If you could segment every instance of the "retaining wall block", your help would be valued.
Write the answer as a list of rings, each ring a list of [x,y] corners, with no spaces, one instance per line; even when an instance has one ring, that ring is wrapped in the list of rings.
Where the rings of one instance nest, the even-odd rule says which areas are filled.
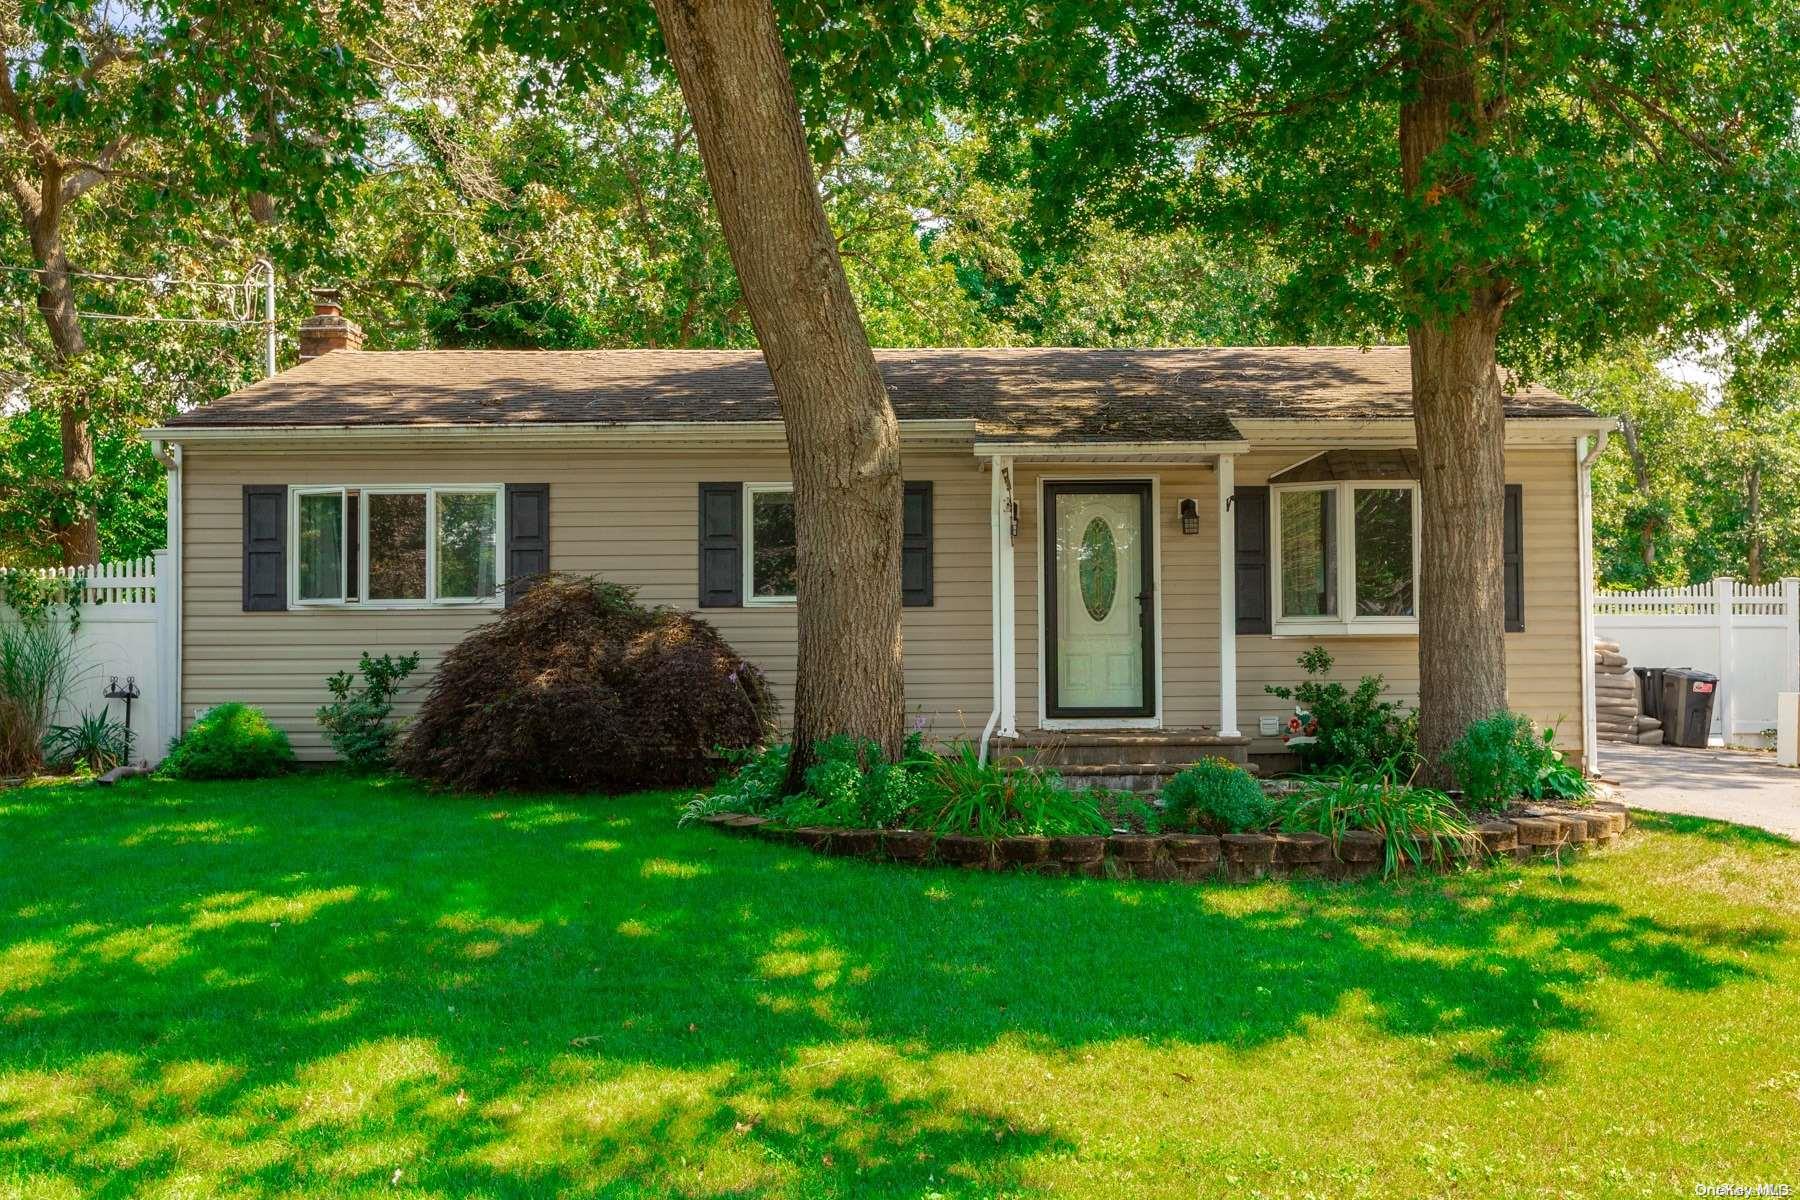
[[[1046,837],[1027,835],[1002,838],[998,844],[999,858],[1003,865],[1014,869],[1035,870],[1047,860],[1051,840]]]
[[[1169,861],[1175,878],[1191,881],[1209,878],[1218,873],[1220,861],[1220,843],[1217,837],[1209,835],[1185,834],[1168,834],[1162,836],[1163,850]]]
[[[824,851],[828,850],[835,831],[824,827],[796,827],[791,832],[794,840],[802,846],[815,851]]]
[[[1315,832],[1277,833],[1274,864],[1278,872],[1300,878],[1315,878],[1324,876],[1326,864],[1332,860],[1330,838]]]
[[[1335,847],[1335,857],[1340,861],[1348,863],[1378,863],[1382,860],[1383,842],[1381,835],[1371,831],[1351,830],[1342,834]]]
[[[1477,827],[1476,833],[1484,848],[1493,855],[1509,854],[1516,849],[1519,843],[1518,829],[1512,822],[1504,820],[1490,820]]]
[[[1614,824],[1619,814],[1592,810],[1578,810],[1571,814],[1587,823],[1589,836],[1597,841],[1601,839],[1609,839],[1618,831]]]
[[[1226,834],[1219,839],[1227,877],[1236,880],[1263,878],[1270,874],[1275,861],[1276,841],[1273,835],[1254,833],[1250,834]]]
[[[1157,837],[1137,834],[1114,834],[1106,839],[1106,850],[1117,874],[1124,877],[1149,879],[1156,876]]]
[[[939,858],[948,864],[968,869],[987,869],[993,861],[994,843],[988,839],[967,835],[944,835],[937,840],[936,849]]]
[[[1550,817],[1563,827],[1565,841],[1570,845],[1577,848],[1583,847],[1592,840],[1586,821],[1574,816],[1563,814],[1558,814]]]
[[[1095,878],[1103,875],[1106,854],[1107,838],[1099,835],[1083,835],[1051,838],[1050,855],[1062,864],[1063,871],[1068,875]]]
[[[831,841],[829,851],[833,856],[856,858],[871,858],[878,852],[880,847],[880,831],[872,829],[847,829],[838,831]]]
[[[934,840],[933,835],[924,831],[897,830],[885,832],[882,839],[882,847],[887,857],[896,862],[916,865],[924,862],[930,855]]]
[[[729,832],[741,834],[753,834],[768,824],[768,818],[746,814],[731,814],[720,826]]]
[[[1527,847],[1553,847],[1563,840],[1563,831],[1559,823],[1545,818],[1522,816],[1517,816],[1510,819],[1516,830],[1518,844]]]

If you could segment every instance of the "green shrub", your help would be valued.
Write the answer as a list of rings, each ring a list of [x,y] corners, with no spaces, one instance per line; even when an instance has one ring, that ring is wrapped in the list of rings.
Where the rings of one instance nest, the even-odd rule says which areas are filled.
[[[1170,779],[1160,792],[1164,807],[1162,828],[1217,833],[1241,833],[1258,831],[1266,827],[1274,817],[1275,805],[1252,776],[1240,767],[1222,758],[1210,757],[1183,769]]]
[[[739,812],[765,816],[782,827],[871,828],[923,828],[939,833],[999,837],[1019,834],[1064,835],[1110,832],[1093,794],[1068,790],[1057,775],[993,761],[982,763],[975,745],[964,743],[945,756],[925,751],[917,733],[909,736],[901,762],[884,762],[876,744],[839,736],[816,743],[801,792],[784,795],[792,748],[782,744],[741,758],[736,770],[711,791],[687,803],[680,820],[686,822],[719,812]]]
[[[262,710],[239,703],[226,703],[208,710],[187,733],[173,741],[159,771],[163,774],[178,779],[197,780],[264,778],[293,770],[296,761],[286,734],[271,725]]]
[[[721,749],[720,754],[735,768],[711,790],[696,796],[684,806],[680,820],[683,824],[717,813],[737,813],[749,815],[766,815],[783,798],[792,752],[791,743],[781,743],[759,749]]]
[[[1414,786],[1400,779],[1396,762],[1369,769],[1343,769],[1311,779],[1279,803],[1281,828],[1289,832],[1310,831],[1327,835],[1335,843],[1350,829],[1378,833],[1383,839],[1384,873],[1392,874],[1404,860],[1419,864],[1429,859],[1440,864],[1448,860],[1457,846],[1471,843],[1475,832],[1451,799],[1439,790]]]
[[[325,681],[334,700],[318,709],[316,715],[330,745],[349,768],[366,773],[389,769],[400,732],[399,726],[391,720],[394,696],[399,684],[418,667],[420,656],[417,652],[398,658],[386,654],[376,659],[363,651],[358,664],[361,683],[348,671],[336,672]]]
[[[99,774],[130,760],[133,734],[122,723],[111,718],[104,709],[83,712],[74,725],[54,725],[44,737],[44,756],[53,765],[65,768],[82,767]]]
[[[1555,728],[1538,731],[1527,716],[1512,712],[1499,712],[1471,724],[1446,754],[1446,763],[1468,801],[1475,806],[1500,807],[1522,797],[1578,799],[1587,796],[1592,789],[1583,775],[1554,747]]]
[[[877,744],[839,735],[815,743],[812,762],[805,770],[803,791],[782,801],[769,814],[774,821],[787,827],[820,826],[834,828],[887,828],[898,824],[914,807],[924,791],[923,763],[910,757],[897,764],[886,762]]]
[[[1314,646],[1297,659],[1309,678],[1293,687],[1266,685],[1265,692],[1292,702],[1312,718],[1307,730],[1315,741],[1292,747],[1310,771],[1327,771],[1343,768],[1373,768],[1394,762],[1402,776],[1409,776],[1417,759],[1417,716],[1398,701],[1382,699],[1386,681],[1379,675],[1363,676],[1354,690],[1326,678],[1335,663],[1324,647]]]

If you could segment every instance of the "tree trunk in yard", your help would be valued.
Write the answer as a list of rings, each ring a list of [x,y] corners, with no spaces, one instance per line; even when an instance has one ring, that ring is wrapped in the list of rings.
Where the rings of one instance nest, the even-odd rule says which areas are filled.
[[[1449,316],[1421,297],[1408,333],[1417,444],[1421,463],[1420,716],[1420,746],[1430,777],[1444,781],[1443,756],[1470,723],[1507,707],[1504,625],[1503,525],[1504,517],[1504,413],[1495,346],[1510,290],[1492,279],[1476,277],[1459,287]],[[1454,136],[1481,137],[1483,111],[1473,56],[1435,25],[1430,32],[1407,31],[1415,49],[1411,68],[1416,91],[1400,108],[1400,146],[1405,190],[1425,203],[1462,203],[1450,188],[1427,177],[1427,160]],[[1441,289],[1451,285],[1423,280],[1409,269],[1409,287]]]
[[[815,740],[840,732],[875,741],[890,759],[901,751],[903,714],[900,572],[901,484],[897,425],[821,205],[788,66],[769,0],[654,0],[659,22],[690,113],[717,210],[752,322],[770,371],[784,422],[796,493],[798,649],[794,729],[796,779]]]
[[[26,214],[34,256],[39,266],[38,307],[56,352],[58,372],[66,375],[67,369],[87,349],[77,314],[70,266],[61,242],[59,182],[53,175],[43,189],[38,212]],[[95,473],[95,455],[82,388],[66,386],[58,400],[62,457],[62,481],[66,501],[80,506],[73,520],[59,516],[54,523],[62,565],[79,565],[99,562],[97,520],[84,498]]]
[[[1747,479],[1747,581],[1750,586],[1761,586],[1763,570],[1761,515],[1762,501],[1762,466],[1760,457],[1754,457],[1751,463]]]
[[[1636,422],[1628,412],[1619,416],[1620,430],[1633,466],[1637,489],[1647,505],[1654,499],[1647,457],[1643,450]],[[1661,520],[1652,510],[1644,516],[1638,531],[1641,559],[1646,569],[1646,580],[1652,579],[1656,558],[1656,535],[1661,527]]]

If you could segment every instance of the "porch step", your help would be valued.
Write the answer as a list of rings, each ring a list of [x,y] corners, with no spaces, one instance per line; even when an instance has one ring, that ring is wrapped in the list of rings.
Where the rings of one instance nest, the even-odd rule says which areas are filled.
[[[998,757],[1017,757],[1029,764],[1071,773],[1075,767],[1108,768],[1116,771],[1143,766],[1168,767],[1169,773],[1203,758],[1217,756],[1248,767],[1248,737],[1227,738],[1204,729],[1171,729],[1167,730],[1029,731],[1010,738],[994,738],[991,751]]]

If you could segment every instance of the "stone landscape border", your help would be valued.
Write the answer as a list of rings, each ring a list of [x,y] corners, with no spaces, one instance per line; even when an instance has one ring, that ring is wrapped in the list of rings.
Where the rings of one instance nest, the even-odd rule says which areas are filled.
[[[902,830],[774,827],[766,818],[737,814],[713,814],[700,821],[727,832],[797,845],[825,855],[913,865],[1093,878],[1121,878],[1191,882],[1297,878],[1352,879],[1381,874],[1384,867],[1382,838],[1373,832],[1349,831],[1336,843],[1319,833],[1237,834],[1121,834],[1066,837],[1018,836],[993,839]],[[1402,870],[1450,870],[1500,859],[1525,860],[1551,858],[1564,862],[1580,852],[1612,846],[1631,824],[1627,808],[1616,802],[1594,802],[1581,810],[1530,806],[1480,824],[1465,843],[1448,845],[1442,862],[1427,852],[1421,868],[1403,857]]]

